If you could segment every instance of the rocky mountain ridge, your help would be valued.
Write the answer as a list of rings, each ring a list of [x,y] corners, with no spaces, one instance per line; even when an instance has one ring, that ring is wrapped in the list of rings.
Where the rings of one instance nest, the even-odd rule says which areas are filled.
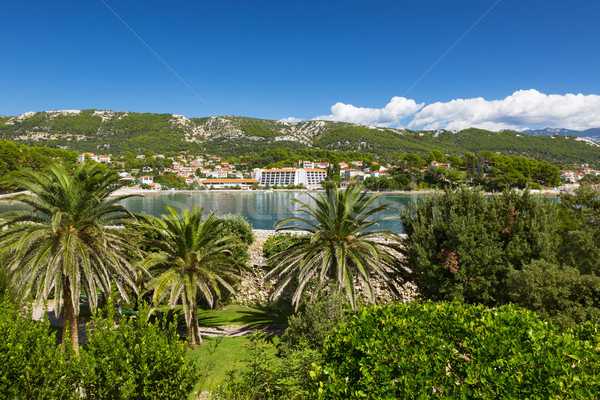
[[[386,155],[411,152],[426,153],[432,150],[439,150],[447,154],[463,154],[468,151],[477,154],[483,150],[509,155],[525,156],[553,162],[600,162],[600,148],[598,144],[580,137],[573,140],[573,136],[565,136],[563,131],[549,132],[545,134],[533,134],[510,131],[495,132],[472,128],[460,131],[415,131],[368,126],[343,122],[310,120],[294,123],[235,116],[218,116],[199,118],[189,118],[183,115],[142,113],[104,110],[60,110],[41,112],[29,112],[16,116],[0,117],[0,138],[22,143],[31,146],[43,146],[108,154],[138,153],[149,152],[155,153],[184,151],[203,152],[225,156],[239,156],[256,154],[266,150],[285,149],[314,149],[336,151],[358,151]]]

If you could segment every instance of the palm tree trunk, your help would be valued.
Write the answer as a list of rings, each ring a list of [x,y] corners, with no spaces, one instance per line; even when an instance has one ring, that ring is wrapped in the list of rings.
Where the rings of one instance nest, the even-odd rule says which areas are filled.
[[[193,303],[191,313],[191,320],[187,330],[188,341],[190,345],[195,345],[202,344],[202,339],[199,330],[198,324],[197,305]]]
[[[79,347],[78,326],[78,317],[75,312],[75,308],[72,299],[69,279],[67,278],[65,281],[63,289],[63,321],[62,344],[63,352],[65,348],[66,342],[67,327],[72,347],[77,354]]]

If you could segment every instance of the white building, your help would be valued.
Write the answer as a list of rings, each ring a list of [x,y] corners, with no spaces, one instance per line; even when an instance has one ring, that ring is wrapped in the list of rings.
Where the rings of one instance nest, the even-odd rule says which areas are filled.
[[[303,185],[309,187],[319,187],[321,181],[327,180],[327,174],[326,170],[320,169],[308,169],[302,168],[298,169],[294,168],[286,168],[282,169],[268,169],[255,171],[254,175],[255,179],[259,180],[262,186],[274,186]]]
[[[303,168],[306,169],[314,169],[315,167],[315,163],[311,161],[303,161],[302,164]]]
[[[122,175],[121,180],[126,181],[135,181],[135,177],[134,177],[131,175],[127,174],[123,176]]]
[[[145,184],[149,185],[153,183],[153,177],[151,176],[143,176],[139,178],[139,184]]]
[[[78,162],[84,162],[86,156],[89,156],[92,161],[94,161],[98,162],[99,160],[98,156],[92,153],[82,153],[78,155]]]
[[[352,177],[356,176],[360,176],[364,175],[363,171],[356,169],[345,169],[344,171],[343,169],[344,176],[346,180],[350,180]]]

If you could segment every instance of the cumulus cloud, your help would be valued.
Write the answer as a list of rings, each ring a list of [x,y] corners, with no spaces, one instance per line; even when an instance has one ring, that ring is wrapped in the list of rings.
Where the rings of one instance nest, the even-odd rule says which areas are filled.
[[[331,114],[318,116],[313,119],[318,120],[329,120],[388,127],[393,125],[397,126],[402,119],[414,115],[425,104],[417,104],[414,100],[401,97],[393,97],[389,103],[384,108],[365,108],[339,102],[335,104],[331,107]]]
[[[416,113],[408,127],[430,130],[443,129],[458,130],[473,127],[477,127],[490,130],[513,129],[521,129],[528,126],[564,128],[578,130],[600,127],[600,96],[596,95],[571,94],[559,95],[555,94],[547,95],[535,89],[517,91],[502,100],[486,100],[482,98],[458,99],[447,102],[437,102],[426,106]]]
[[[285,123],[292,124],[300,122],[304,121],[303,120],[303,119],[292,117],[289,117],[281,119],[278,121]]]

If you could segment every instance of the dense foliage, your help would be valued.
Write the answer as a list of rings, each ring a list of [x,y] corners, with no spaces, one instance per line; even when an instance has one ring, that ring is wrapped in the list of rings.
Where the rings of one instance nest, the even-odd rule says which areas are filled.
[[[64,150],[41,147],[29,147],[5,140],[0,140],[0,176],[6,177],[10,172],[18,171],[23,168],[29,168],[38,170],[57,162],[63,165],[66,169],[70,170],[74,168],[77,157],[76,153]],[[15,188],[9,183],[4,181],[0,183],[0,188]]]
[[[175,324],[162,323],[157,319],[153,322],[148,322],[149,310],[147,306],[140,307],[136,318],[121,317],[116,330],[114,309],[109,301],[106,315],[98,315],[93,320],[92,325],[88,327],[89,342],[83,351],[77,364],[80,383],[86,399],[102,400],[107,399],[136,399],[140,400],[167,399],[175,400],[186,399],[199,378],[199,368],[193,361],[185,361],[186,344],[178,339]]]
[[[510,271],[508,278],[508,288],[511,301],[529,309],[537,312],[540,317],[551,320],[559,326],[570,326],[587,321],[600,321],[600,277],[594,274],[582,274],[579,269],[566,265],[562,265],[543,260],[535,260],[528,264],[524,265],[522,269]]]
[[[342,298],[335,296],[325,296],[317,301],[307,304],[306,309],[289,318],[289,325],[277,346],[278,352],[277,358],[274,353],[275,344],[270,342],[263,334],[253,336],[247,348],[247,357],[244,362],[244,368],[240,371],[231,371],[229,378],[223,386],[218,390],[219,398],[228,399],[273,399],[298,400],[306,398],[308,394],[308,389],[312,380],[310,373],[321,361],[321,353],[327,337],[333,333],[337,327],[347,319]]]
[[[88,328],[89,342],[78,355],[68,350],[62,351],[56,344],[56,335],[47,322],[37,322],[9,303],[3,301],[0,305],[0,366],[0,397],[4,399],[127,399],[187,399],[199,376],[198,365],[184,359],[186,344],[179,340],[173,325],[162,324],[158,321],[148,323],[148,307],[142,307],[136,320],[123,318],[117,321],[110,301],[106,314],[99,313]]]
[[[5,399],[74,399],[78,397],[76,392],[62,382],[65,371],[64,363],[66,362],[64,355],[56,346],[56,338],[48,322],[37,322],[23,315],[20,309],[6,301],[1,301],[0,306],[0,368],[0,398]]]
[[[414,302],[401,305],[378,306],[361,311],[331,337],[323,353],[324,364],[317,371],[313,398],[416,399],[438,397],[480,399],[501,398],[570,399],[595,398],[600,391],[600,354],[597,350],[600,339],[596,330],[587,330],[585,335],[579,332],[560,333],[553,325],[543,322],[532,312],[510,305],[491,309],[481,305],[471,306],[456,302],[435,304]]]
[[[249,247],[253,242],[255,237],[252,227],[246,218],[239,214],[226,214],[218,218],[220,225],[218,228],[218,232],[221,237],[234,237],[239,238],[240,243],[231,249],[232,256],[238,263],[246,264],[250,258]]]
[[[492,305],[503,304],[508,301],[507,279],[510,271],[522,269],[523,265],[539,259],[553,259],[558,242],[556,208],[550,204],[545,204],[543,199],[529,193],[506,192],[502,195],[487,197],[480,191],[463,188],[436,195],[404,211],[402,220],[407,239],[405,243],[407,267],[413,272],[413,279],[426,299],[441,300],[455,300]]]

